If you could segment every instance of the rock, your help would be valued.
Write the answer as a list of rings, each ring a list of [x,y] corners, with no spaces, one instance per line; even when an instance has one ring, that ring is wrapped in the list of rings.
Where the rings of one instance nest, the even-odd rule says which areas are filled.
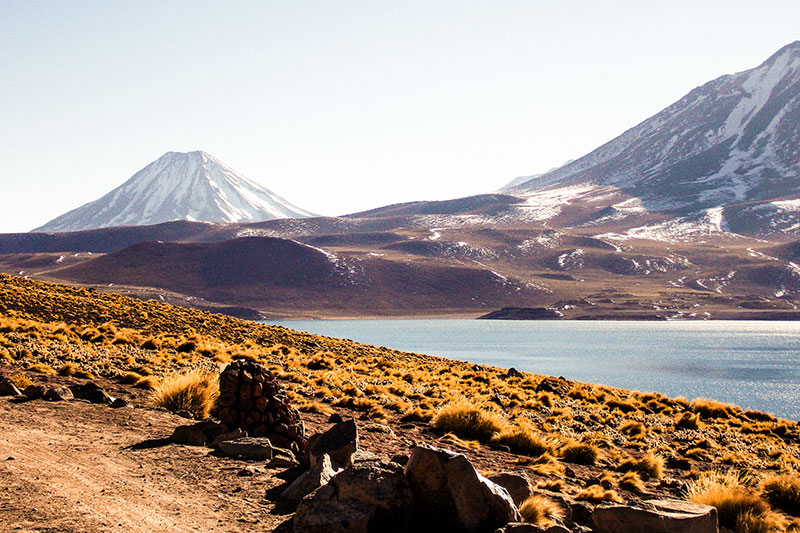
[[[271,469],[288,469],[296,467],[300,464],[296,459],[280,456],[275,456],[266,463],[266,468]]]
[[[543,526],[520,522],[512,522],[496,531],[504,533],[570,533],[569,530],[559,525]]]
[[[359,440],[357,427],[354,420],[352,419],[336,424],[323,433],[315,435],[308,442],[309,459],[312,467],[324,455],[329,455],[332,461],[336,463],[342,467],[346,467],[352,464],[353,456],[358,450],[358,444]]]
[[[449,531],[478,532],[490,530],[522,519],[511,497],[506,490],[477,473],[465,456],[446,450],[425,446],[416,446],[404,470],[415,497],[414,510],[415,520],[422,520],[426,529]]]
[[[213,440],[211,444],[214,449],[219,448],[219,443],[223,441],[230,441],[248,436],[243,430],[238,429],[231,432],[227,432],[217,436]]]
[[[395,435],[394,431],[387,425],[383,424],[375,423],[370,423],[372,424],[367,424],[363,426],[363,430],[367,432],[374,433],[381,433],[391,435]]]
[[[115,409],[120,408],[127,407],[131,405],[130,401],[126,399],[122,398],[113,398],[110,404],[110,407]]]
[[[35,399],[43,397],[47,390],[45,386],[41,385],[29,385],[23,390],[23,394],[29,399]]]
[[[323,455],[311,469],[300,476],[286,489],[281,494],[281,499],[287,502],[295,504],[299,502],[307,495],[325,484],[332,478],[341,471],[341,468],[331,462],[331,458],[327,455]]]
[[[330,423],[339,423],[344,421],[343,417],[338,413],[333,413],[329,416],[328,421]]]
[[[264,470],[258,467],[252,465],[248,465],[242,469],[237,473],[237,476],[242,477],[251,477],[258,474],[264,473]]]
[[[104,404],[110,404],[115,400],[106,391],[96,384],[92,382],[88,382],[81,384],[74,384],[69,387],[75,398],[86,400],[91,403]]]
[[[14,397],[22,396],[22,393],[10,379],[4,376],[0,375],[0,396],[16,396]]]
[[[569,504],[569,509],[574,523],[580,525],[588,525],[592,519],[593,510],[591,506],[585,503],[580,502],[577,502]]]
[[[297,409],[292,406],[288,398],[283,392],[275,375],[262,365],[244,360],[239,360],[228,365],[223,371],[220,377],[220,392],[214,413],[230,429],[240,428],[252,437],[267,437],[276,446],[288,448],[299,454],[305,451],[307,441],[303,422]]]
[[[391,457],[390,461],[399,465],[404,466],[408,463],[409,459],[408,455],[404,453],[400,453]]]
[[[533,493],[533,487],[529,478],[524,473],[501,473],[488,477],[491,481],[506,489],[517,507]]]
[[[225,440],[218,442],[218,448],[226,456],[244,460],[265,461],[272,458],[273,454],[273,448],[268,438],[241,437],[233,440]]]
[[[207,446],[219,436],[228,432],[227,427],[212,420],[208,419],[195,424],[180,426],[175,429],[170,439],[174,442],[178,444],[197,446]]]
[[[298,506],[294,520],[294,533],[398,533],[408,531],[411,517],[413,495],[408,482],[401,468],[391,463],[371,462],[352,465],[331,479],[328,483],[304,498]]]
[[[47,389],[42,398],[47,401],[66,401],[73,400],[74,396],[71,390],[65,386],[61,386],[57,385]]]
[[[637,533],[645,531],[649,533],[718,533],[717,511],[714,507],[677,500],[649,500],[636,507],[624,505],[602,505],[596,508],[592,516],[595,529],[598,533]]]

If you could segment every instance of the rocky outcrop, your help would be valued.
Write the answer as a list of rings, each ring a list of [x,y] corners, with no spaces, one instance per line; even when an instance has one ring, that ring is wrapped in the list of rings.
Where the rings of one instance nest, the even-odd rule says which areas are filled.
[[[500,473],[488,477],[492,482],[506,489],[517,507],[530,496],[533,491],[533,486],[528,476],[522,473]]]
[[[286,489],[281,494],[281,499],[286,502],[295,504],[299,502],[306,496],[327,483],[342,470],[339,466],[332,462],[328,455],[323,455],[311,469],[300,476]]]
[[[477,473],[466,457],[447,450],[424,446],[415,447],[405,469],[405,473],[415,497],[414,504],[414,517],[425,517],[426,528],[439,531],[481,532],[493,529],[514,521],[520,521],[520,515],[511,497],[506,490]]]
[[[342,467],[346,467],[352,464],[354,455],[359,449],[359,439],[358,430],[354,420],[350,419],[336,424],[323,433],[312,436],[308,441],[308,447],[309,461],[312,467],[323,455],[329,455],[332,461]]]
[[[111,405],[116,399],[112,397],[102,388],[93,382],[85,382],[87,383],[74,384],[69,387],[75,398],[86,400],[92,403]]]
[[[295,514],[293,527],[295,533],[397,533],[409,531],[413,496],[408,482],[401,468],[398,464],[374,461],[354,464],[337,474],[326,484],[303,499],[300,503]],[[327,460],[327,454],[322,461]]]
[[[4,376],[0,375],[0,396],[11,396],[18,397],[22,395],[22,393],[11,380]]]
[[[283,392],[274,374],[259,364],[240,360],[228,365],[220,376],[220,395],[217,401],[216,416],[230,429],[239,428],[244,430],[252,437],[265,437],[278,446],[291,449],[296,454],[305,451],[306,445],[305,429],[299,413],[289,402],[288,398]]]
[[[649,533],[718,533],[717,511],[714,507],[675,500],[649,500],[638,506],[620,505],[606,505],[597,507],[592,516],[595,530],[599,533],[639,533],[645,531]]]

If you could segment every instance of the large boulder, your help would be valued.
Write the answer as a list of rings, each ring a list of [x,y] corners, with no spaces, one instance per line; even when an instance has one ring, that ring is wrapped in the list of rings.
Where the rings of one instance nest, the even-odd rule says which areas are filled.
[[[304,498],[300,503],[295,514],[293,527],[296,533],[396,533],[409,531],[413,496],[408,482],[400,466],[392,463],[374,461],[353,464],[331,479],[328,483]]]
[[[596,508],[592,516],[595,530],[599,533],[718,533],[718,523],[717,512],[714,507],[677,500],[648,500],[637,506],[619,505],[603,505]]]
[[[420,522],[426,530],[470,532],[490,531],[511,522],[520,521],[521,517],[511,497],[507,491],[479,474],[465,456],[447,450],[424,446],[415,447],[404,471],[414,494],[414,509],[415,521]]]
[[[326,484],[342,470],[339,466],[332,462],[329,456],[325,455],[309,470],[303,473],[281,493],[281,499],[285,502],[292,504],[297,504],[307,495]]]
[[[342,467],[347,467],[353,463],[353,457],[359,449],[359,436],[357,427],[354,420],[350,419],[336,424],[323,433],[312,436],[308,442],[309,461],[312,467],[324,455],[329,455],[332,461]]]

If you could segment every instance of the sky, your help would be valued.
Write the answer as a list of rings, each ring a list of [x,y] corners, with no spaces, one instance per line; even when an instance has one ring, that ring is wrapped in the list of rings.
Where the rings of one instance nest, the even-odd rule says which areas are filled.
[[[468,1],[431,0],[152,1],[0,0],[0,231],[25,232],[107,193],[167,151],[205,150],[234,169],[303,208],[324,215],[339,215],[405,201],[448,199],[494,191],[518,176],[539,173],[585,154],[670,105],[693,88],[722,75],[755,67],[784,45],[800,38],[800,3],[796,0],[615,1],[589,0]]]

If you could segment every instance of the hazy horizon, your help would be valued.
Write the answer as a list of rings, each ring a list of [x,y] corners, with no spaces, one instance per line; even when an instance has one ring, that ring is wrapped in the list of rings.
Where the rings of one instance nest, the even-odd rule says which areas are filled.
[[[796,2],[763,2],[756,14],[745,2],[673,2],[659,6],[632,2],[505,2],[499,5],[477,2],[330,3],[78,2],[67,4],[0,1],[0,75],[3,161],[8,162],[0,212],[0,232],[27,231],[107,193],[166,152],[202,150],[304,209],[324,215],[339,215],[406,201],[447,199],[494,191],[518,176],[536,174],[583,155],[663,109],[695,87],[720,76],[755,67],[780,48],[800,37],[795,28],[800,9]]]

